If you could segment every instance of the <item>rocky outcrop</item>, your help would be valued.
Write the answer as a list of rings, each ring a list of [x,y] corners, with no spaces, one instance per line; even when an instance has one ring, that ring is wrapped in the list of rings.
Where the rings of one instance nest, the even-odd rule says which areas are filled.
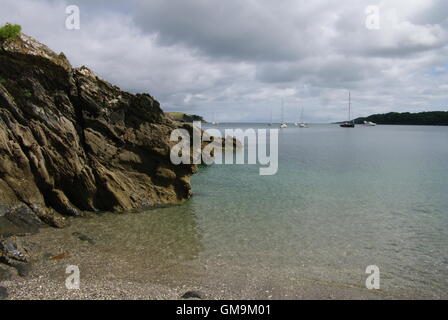
[[[179,125],[164,115],[158,102],[148,94],[130,94],[97,77],[92,71],[85,67],[73,68],[63,54],[57,54],[28,36],[21,34],[17,40],[1,43],[0,52],[0,219],[6,220],[23,232],[34,232],[43,222],[57,227],[64,226],[64,216],[79,216],[84,211],[123,211],[179,202],[189,198],[191,194],[190,176],[197,168],[193,165],[173,166],[169,157],[171,144],[169,140],[170,132]]]
[[[180,112],[165,112],[166,115],[173,120],[182,122],[186,122],[191,123],[195,121],[201,122],[205,122],[206,121],[202,117],[198,115],[188,114]]]

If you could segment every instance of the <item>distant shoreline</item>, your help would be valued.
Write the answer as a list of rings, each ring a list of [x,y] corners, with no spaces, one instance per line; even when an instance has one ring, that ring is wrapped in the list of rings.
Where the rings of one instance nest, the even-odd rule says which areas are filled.
[[[384,114],[377,114],[371,115],[367,117],[361,117],[354,120],[356,124],[363,124],[364,121],[373,122],[377,124],[386,125],[402,125],[435,126],[448,126],[448,111],[432,111],[428,112],[424,112],[414,113],[406,112],[402,113],[392,112]]]
[[[406,112],[403,113],[393,112],[382,114],[375,114],[365,117],[359,117],[353,120],[357,125],[362,125],[366,122],[372,122],[379,125],[404,125],[413,126],[411,125],[420,126],[448,126],[448,111],[431,111],[427,112],[414,113]],[[210,124],[201,116],[192,114],[188,114],[180,112],[165,112],[172,120],[183,122],[190,122],[199,121],[203,123]],[[222,122],[219,124],[233,124],[274,125],[274,126],[282,124],[274,122],[275,123],[260,121],[238,121],[234,122]],[[339,121],[337,122],[308,123],[312,125],[322,125],[331,124],[338,125],[347,121]],[[294,123],[294,121],[290,121],[286,123]]]

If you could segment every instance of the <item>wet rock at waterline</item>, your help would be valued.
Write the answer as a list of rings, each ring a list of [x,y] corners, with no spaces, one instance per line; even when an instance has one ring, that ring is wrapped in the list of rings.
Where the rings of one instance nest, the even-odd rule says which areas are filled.
[[[21,204],[14,206],[10,207],[7,209],[3,208],[4,213],[3,216],[0,216],[0,235],[6,236],[16,234],[25,234],[34,233],[38,232],[43,225],[43,223],[33,211],[27,206],[23,204]],[[0,214],[2,210],[0,207]]]

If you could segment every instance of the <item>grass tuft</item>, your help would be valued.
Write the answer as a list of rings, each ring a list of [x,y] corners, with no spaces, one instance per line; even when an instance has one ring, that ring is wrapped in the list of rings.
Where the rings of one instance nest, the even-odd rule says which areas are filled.
[[[15,40],[19,35],[21,31],[21,26],[16,24],[11,24],[7,23],[2,27],[0,27],[0,40]]]

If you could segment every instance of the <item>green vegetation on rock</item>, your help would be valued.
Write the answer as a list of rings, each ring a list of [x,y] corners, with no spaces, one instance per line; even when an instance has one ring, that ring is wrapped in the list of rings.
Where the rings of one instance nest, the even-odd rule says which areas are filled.
[[[0,40],[14,40],[17,38],[21,31],[21,26],[16,24],[11,24],[7,23],[2,27],[0,27]]]
[[[402,125],[448,125],[448,111],[433,111],[431,112],[409,113],[410,112],[401,113],[393,112],[385,114],[376,114],[366,117],[356,119],[354,123],[361,124],[365,121],[369,121],[379,124]]]

